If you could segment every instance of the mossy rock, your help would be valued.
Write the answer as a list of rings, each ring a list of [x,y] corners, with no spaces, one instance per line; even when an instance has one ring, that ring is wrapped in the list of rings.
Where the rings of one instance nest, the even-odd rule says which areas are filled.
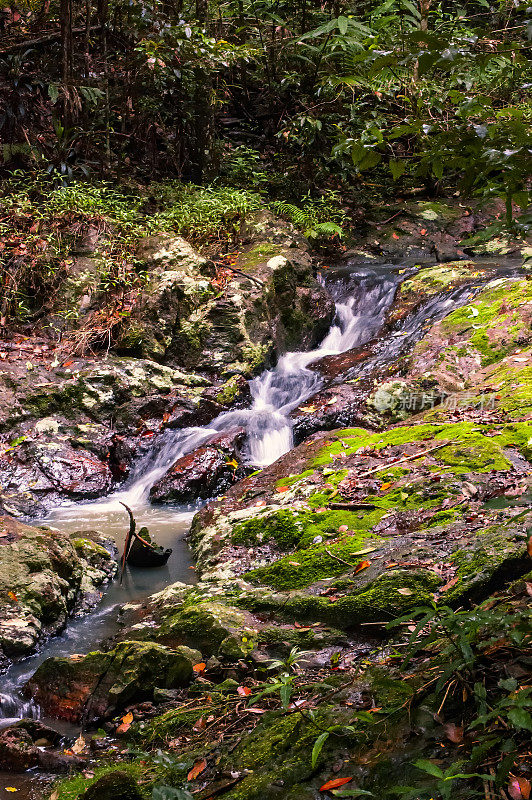
[[[121,770],[117,770],[108,773],[99,778],[90,786],[86,790],[81,797],[85,800],[143,800],[143,796],[134,778],[129,774]]]
[[[93,721],[107,716],[133,700],[150,699],[153,695],[154,687],[173,688],[189,685],[193,678],[193,666],[200,654],[185,648],[171,649],[158,644],[126,641],[107,652],[95,651],[84,656],[52,657],[43,662],[26,685],[25,691],[33,697],[50,716],[76,721],[82,720]]]

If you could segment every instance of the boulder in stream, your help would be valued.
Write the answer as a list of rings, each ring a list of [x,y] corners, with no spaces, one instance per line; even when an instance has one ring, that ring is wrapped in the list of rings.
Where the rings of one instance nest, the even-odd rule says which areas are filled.
[[[245,439],[245,428],[236,428],[213,437],[203,446],[178,459],[163,477],[153,485],[150,491],[150,500],[157,503],[170,502],[181,504],[190,503],[199,498],[206,499],[221,493],[244,476],[245,470],[240,461],[240,451]]]
[[[185,686],[191,682],[194,674],[193,666],[201,660],[201,654],[186,647],[169,648],[156,644],[125,640],[108,652],[95,651],[85,655],[73,655],[69,657],[52,657],[43,662],[25,686],[25,693],[33,698],[49,716],[74,722],[90,723],[109,716],[133,701],[152,699],[155,686],[167,689]]]
[[[101,598],[98,589],[116,573],[117,566],[111,552],[104,546],[105,542],[98,534],[81,532],[72,535],[45,527],[32,527],[7,516],[0,516],[0,665],[9,658],[27,654],[34,650],[40,640],[63,629],[69,615],[82,606],[88,607]]]

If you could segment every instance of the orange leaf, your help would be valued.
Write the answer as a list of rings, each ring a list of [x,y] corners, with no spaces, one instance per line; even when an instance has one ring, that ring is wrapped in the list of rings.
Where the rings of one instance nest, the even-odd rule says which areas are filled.
[[[387,482],[382,484],[381,483],[380,490],[383,491],[389,488],[392,484],[391,482]]]
[[[18,602],[18,598],[17,596],[13,591],[9,591],[8,593],[8,597],[15,602]]]
[[[289,490],[290,487],[288,486],[280,486],[276,488],[276,491],[279,493],[283,493]]]
[[[247,687],[241,686],[240,685],[237,689],[238,694],[243,697],[247,696],[251,694],[251,689]]]
[[[399,239],[400,238],[398,234],[395,232],[392,233],[392,238],[397,239]]]
[[[134,719],[133,714],[129,711],[122,719],[122,723],[118,727],[116,731],[117,734],[121,734],[126,733],[129,729]]]
[[[531,792],[531,785],[527,778],[512,778],[508,787],[508,792],[512,799],[513,800],[529,800]]]
[[[353,777],[345,777],[333,779],[327,782],[320,787],[319,792],[337,788],[346,784],[353,780]]]
[[[420,234],[424,236],[425,234],[426,236],[427,230],[423,228],[423,229],[420,230]]]
[[[195,762],[194,765],[187,775],[187,780],[190,781],[194,780],[198,775],[206,769],[207,763],[205,759],[202,759]]]
[[[201,662],[193,666],[193,671],[199,674],[200,674],[205,671],[206,667],[206,666],[205,662]]]
[[[370,566],[371,562],[372,561],[365,560],[360,562],[359,563],[355,569],[354,574],[356,574],[362,571]]]

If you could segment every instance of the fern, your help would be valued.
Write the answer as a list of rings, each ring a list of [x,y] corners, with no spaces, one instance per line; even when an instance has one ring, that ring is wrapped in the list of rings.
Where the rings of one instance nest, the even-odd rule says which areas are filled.
[[[345,212],[338,206],[338,199],[335,193],[331,192],[328,196],[315,200],[305,197],[302,208],[286,201],[273,201],[269,206],[274,213],[289,220],[310,239],[330,238],[334,236],[342,237],[343,231],[342,224],[345,220]]]

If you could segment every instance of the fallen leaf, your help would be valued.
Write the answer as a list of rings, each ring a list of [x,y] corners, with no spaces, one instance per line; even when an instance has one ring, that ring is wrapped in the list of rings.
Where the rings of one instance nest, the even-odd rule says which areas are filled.
[[[441,592],[445,592],[447,591],[454,586],[455,586],[459,579],[459,576],[457,576],[451,580],[442,587],[441,587],[439,591]]]
[[[337,788],[346,784],[353,780],[353,777],[345,777],[343,778],[339,778],[333,779],[327,782],[321,786],[319,790],[320,792],[325,791],[332,789]]]
[[[532,596],[532,583],[526,582],[526,591],[529,596]]]
[[[456,744],[463,742],[464,734],[464,730],[463,726],[458,726],[453,723],[448,723],[444,725],[444,729],[447,739],[452,742]]]
[[[18,602],[18,598],[17,596],[13,591],[9,591],[8,593],[8,597],[15,602]]]
[[[205,662],[201,662],[193,666],[193,671],[199,674],[200,674],[205,671],[206,667],[206,663]]]
[[[280,486],[276,488],[276,491],[279,493],[283,493],[289,491],[290,487],[286,486]]]
[[[392,238],[397,239],[399,239],[400,238],[398,234],[395,232],[392,233]]]
[[[381,483],[380,490],[383,491],[389,488],[392,484],[391,482],[387,482],[382,484]]]
[[[332,397],[327,401],[327,405],[332,405],[337,402],[338,397]]]
[[[127,732],[131,726],[134,718],[132,713],[128,712],[122,719],[121,723],[118,727],[116,731],[117,734],[122,734]]]
[[[265,713],[265,709],[263,709],[256,707],[251,707],[246,709],[247,713],[259,714],[263,714]]]
[[[312,405],[308,406],[299,408],[299,411],[303,413],[312,413],[316,411],[316,406]]]
[[[508,792],[513,800],[529,800],[531,792],[531,785],[529,780],[525,778],[512,778],[508,787]]]
[[[343,533],[348,531],[349,529],[350,528],[346,525],[342,525],[338,527],[338,532]]]
[[[196,761],[187,776],[187,780],[190,781],[194,780],[198,775],[206,769],[207,763],[205,759],[201,759]]]
[[[8,792],[17,792],[18,790],[17,788],[13,787],[5,787],[5,790]]]
[[[528,555],[532,558],[532,538],[531,536],[528,540],[527,545],[527,551]]]
[[[251,694],[251,690],[249,687],[239,686],[237,689],[238,694],[243,697],[247,696]]]
[[[74,744],[71,749],[74,754],[78,754],[82,753],[86,746],[86,742],[82,734],[76,739]],[[129,724],[127,727],[129,728]]]
[[[206,723],[202,715],[196,722],[193,727],[193,730],[198,731],[196,732],[201,731],[205,729],[206,725]]]
[[[357,564],[355,570],[354,569],[354,574],[356,574],[362,571],[370,566],[371,562],[367,560],[363,560]]]
[[[413,591],[407,588],[400,588],[396,591],[402,595],[407,596],[413,595]]]
[[[424,229],[424,228],[420,230],[420,234],[423,236],[426,235],[427,231],[427,229]]]
[[[300,566],[300,562],[294,561],[289,561],[288,563],[293,566]]]

